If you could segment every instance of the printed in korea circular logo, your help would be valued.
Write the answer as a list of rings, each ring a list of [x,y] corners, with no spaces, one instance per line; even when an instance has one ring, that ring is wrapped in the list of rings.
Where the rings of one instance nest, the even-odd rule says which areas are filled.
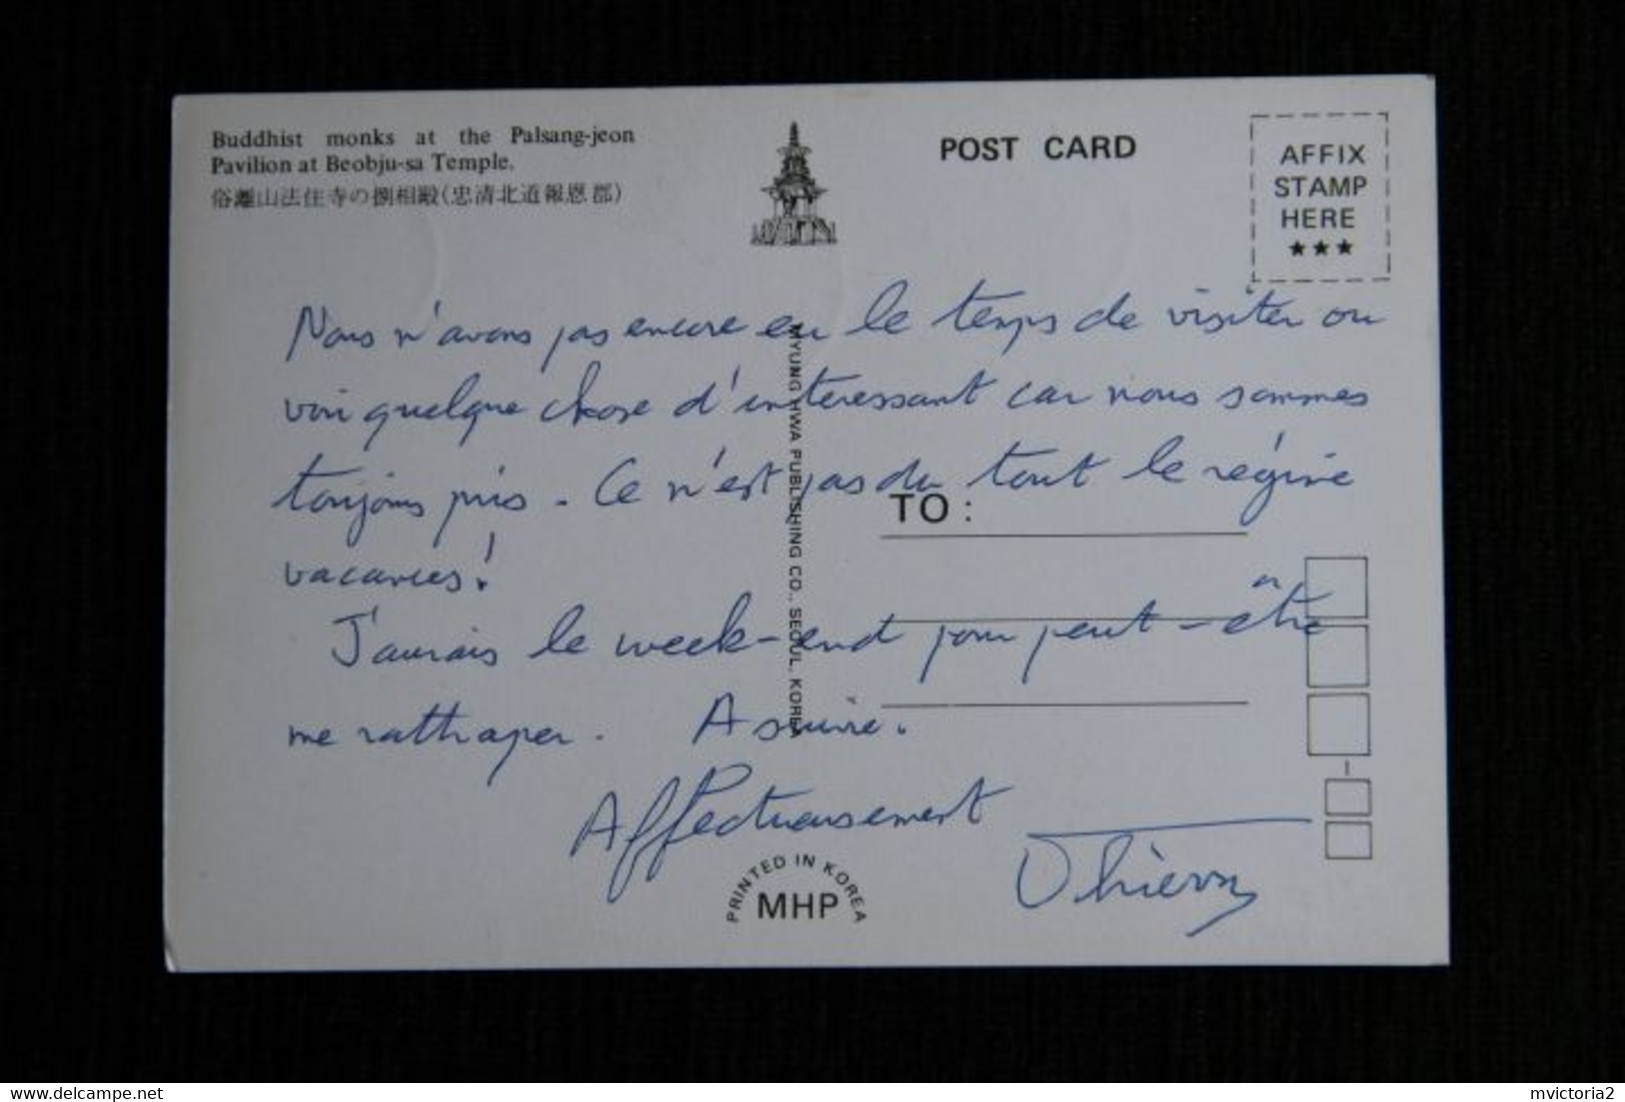
[[[746,868],[729,889],[724,919],[731,924],[757,923],[795,925],[839,922],[857,924],[867,919],[868,904],[862,888],[850,870],[839,862],[811,852],[773,854]]]

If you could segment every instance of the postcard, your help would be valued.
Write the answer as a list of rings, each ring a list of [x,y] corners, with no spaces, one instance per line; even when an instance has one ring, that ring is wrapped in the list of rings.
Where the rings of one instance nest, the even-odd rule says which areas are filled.
[[[165,925],[169,966],[180,971],[755,966],[1437,964],[1449,961],[1433,84],[1426,77],[1323,78],[180,97],[174,102],[167,593]]]

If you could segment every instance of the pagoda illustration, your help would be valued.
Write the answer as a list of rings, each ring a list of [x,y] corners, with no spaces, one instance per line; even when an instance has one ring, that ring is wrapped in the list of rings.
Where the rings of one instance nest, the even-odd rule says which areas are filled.
[[[778,150],[782,160],[780,171],[771,184],[761,189],[773,199],[774,215],[752,226],[752,243],[759,245],[811,245],[832,244],[836,242],[835,224],[817,215],[817,200],[827,190],[817,185],[807,166],[807,157],[811,150],[800,143],[797,123],[791,122],[788,144]]]

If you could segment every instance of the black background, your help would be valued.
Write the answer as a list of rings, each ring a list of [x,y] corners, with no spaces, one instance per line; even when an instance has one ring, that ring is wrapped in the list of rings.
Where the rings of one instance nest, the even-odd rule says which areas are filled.
[[[1497,2],[1428,4],[759,4],[734,10],[695,4],[358,5],[282,3],[10,8],[6,143],[13,287],[6,309],[5,544],[16,556],[6,573],[5,912],[17,923],[7,940],[0,1078],[53,1083],[252,1078],[917,1076],[1508,1078],[1581,1085],[1621,1077],[1622,904],[1622,616],[1617,434],[1622,385],[1620,32],[1598,9]],[[168,976],[161,960],[162,609],[169,99],[174,93],[1347,73],[1424,72],[1438,75],[1449,654],[1453,966],[1441,969],[1016,970]]]

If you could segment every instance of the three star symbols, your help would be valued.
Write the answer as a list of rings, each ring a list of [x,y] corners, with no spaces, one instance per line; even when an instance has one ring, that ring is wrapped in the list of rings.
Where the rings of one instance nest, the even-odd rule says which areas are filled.
[[[1294,256],[1304,256],[1307,249],[1312,249],[1315,256],[1328,256],[1333,246],[1339,255],[1347,256],[1352,254],[1354,245],[1346,239],[1338,240],[1335,245],[1319,239],[1307,247],[1303,241],[1294,240],[1289,247],[1290,253]]]

